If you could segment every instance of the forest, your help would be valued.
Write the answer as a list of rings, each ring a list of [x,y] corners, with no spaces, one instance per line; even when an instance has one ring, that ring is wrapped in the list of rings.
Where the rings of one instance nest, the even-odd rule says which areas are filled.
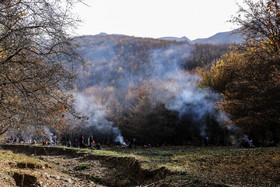
[[[80,45],[79,53],[85,57],[86,67],[79,72],[77,79],[77,88],[75,93],[77,100],[77,110],[90,118],[85,121],[83,133],[86,138],[92,133],[98,141],[105,143],[118,143],[117,137],[121,134],[125,140],[136,138],[138,144],[164,145],[183,145],[190,141],[195,145],[202,145],[203,137],[209,136],[212,145],[219,145],[230,144],[230,133],[226,127],[230,122],[225,122],[226,115],[221,111],[213,106],[215,102],[220,100],[219,95],[211,90],[198,87],[199,77],[196,71],[209,68],[213,61],[229,51],[229,45],[200,44],[192,45],[187,42],[181,42],[114,35],[96,35],[77,38],[76,42]],[[189,98],[194,96],[194,100]]]
[[[190,186],[278,186],[280,182],[280,154],[279,150],[280,132],[280,2],[276,0],[244,0],[246,7],[239,6],[239,11],[229,20],[240,28],[233,31],[242,36],[242,41],[228,44],[195,43],[185,40],[158,39],[112,34],[105,34],[77,36],[71,33],[81,21],[71,10],[76,3],[84,3],[84,0],[0,0],[0,182],[4,186]],[[225,33],[215,35],[215,40],[220,42],[219,36],[225,37]]]
[[[248,137],[258,146],[266,146],[270,142],[278,143],[280,139],[279,116],[279,29],[280,20],[278,1],[259,2],[257,5],[252,2],[248,1],[249,10],[240,7],[240,13],[248,18],[236,16],[231,21],[242,26],[238,31],[244,35],[244,43],[228,45],[196,44],[192,45],[187,42],[180,42],[112,35],[108,36],[85,36],[86,39],[78,38],[81,46],[78,51],[84,55],[87,66],[86,71],[78,75],[77,101],[81,103],[91,103],[91,106],[82,107],[77,104],[89,118],[87,127],[96,134],[101,133],[105,142],[106,133],[119,137],[120,133],[125,139],[136,138],[139,144],[168,145],[185,145],[188,141],[195,145],[202,145],[205,137],[209,138],[209,144],[214,145],[232,145]],[[104,124],[111,128],[103,128]],[[109,141],[113,141],[111,136]]]
[[[64,30],[73,25],[69,24],[79,21],[74,17],[65,17],[60,21],[61,25],[55,25],[52,21],[52,17],[68,10],[63,8],[46,10],[36,6],[30,1],[22,2],[12,1],[3,3],[1,27],[1,106],[1,134],[12,136],[38,139],[47,138],[52,134],[58,135],[61,142],[73,141],[83,134],[86,138],[92,133],[96,141],[109,144],[124,143],[135,137],[139,145],[203,145],[206,138],[209,145],[235,145],[247,136],[258,146],[265,146],[270,141],[279,142],[280,135],[279,122],[279,27],[280,21],[278,1],[260,2],[255,8],[251,2],[247,2],[249,9],[240,8],[240,13],[248,17],[247,19],[237,16],[230,20],[242,27],[234,32],[242,33],[244,42],[229,45],[199,44],[192,44],[187,41],[181,41],[134,37],[122,35],[99,35],[72,37],[66,37]],[[45,3],[41,7],[51,7],[51,4]],[[47,19],[41,20],[42,15]]]

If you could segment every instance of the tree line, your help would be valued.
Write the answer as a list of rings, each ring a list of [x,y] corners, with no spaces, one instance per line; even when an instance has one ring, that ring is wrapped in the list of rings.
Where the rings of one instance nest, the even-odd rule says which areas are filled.
[[[224,111],[230,114],[231,118],[239,129],[240,133],[248,134],[258,145],[265,145],[269,140],[280,141],[280,112],[279,97],[280,91],[279,82],[280,78],[279,73],[280,57],[279,59],[280,35],[279,31],[280,25],[280,2],[275,0],[259,1],[255,3],[250,0],[245,0],[247,8],[239,7],[239,14],[231,20],[241,26],[240,31],[245,37],[245,41],[241,44],[234,47],[231,52],[223,56],[213,64],[209,70],[202,73],[202,77],[201,86],[209,86],[217,91],[222,93],[223,99],[220,104]]]

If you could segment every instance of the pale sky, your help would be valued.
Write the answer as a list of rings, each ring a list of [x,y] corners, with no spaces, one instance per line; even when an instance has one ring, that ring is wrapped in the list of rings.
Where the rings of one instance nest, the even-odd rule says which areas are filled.
[[[75,8],[75,11],[83,21],[82,25],[78,27],[77,34],[82,35],[93,35],[102,32],[110,34],[123,34],[132,36],[158,38],[168,36],[180,37],[185,36],[192,40],[199,38],[207,38],[219,32],[229,31],[237,28],[237,26],[227,22],[238,10],[236,3],[242,4],[243,0],[84,0],[90,7],[81,4]]]

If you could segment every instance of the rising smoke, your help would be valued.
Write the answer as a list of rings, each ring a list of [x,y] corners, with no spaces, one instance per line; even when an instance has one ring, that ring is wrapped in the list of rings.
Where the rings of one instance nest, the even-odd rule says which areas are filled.
[[[159,49],[151,51],[151,57],[150,61],[151,65],[155,68],[154,70],[157,80],[159,86],[154,94],[154,98],[160,99],[160,102],[164,103],[166,108],[173,111],[177,111],[179,113],[179,117],[182,117],[186,115],[190,116],[194,124],[198,125],[201,131],[201,135],[205,135],[206,121],[206,117],[209,115],[215,116],[221,123],[227,118],[225,114],[221,111],[217,111],[215,107],[215,103],[221,99],[220,94],[214,92],[209,89],[200,89],[198,85],[200,78],[197,74],[193,74],[189,73],[182,69],[182,62],[186,62],[189,57],[190,47],[189,45],[186,46],[171,46],[165,49]]]
[[[119,58],[120,55],[116,53],[116,47],[109,42],[104,42],[101,46],[87,51],[83,54],[88,62],[89,66],[86,73],[81,73],[77,81],[83,84],[83,88],[80,87],[76,93],[76,99],[77,111],[89,117],[88,125],[95,127],[96,131],[108,134],[113,134],[117,142],[123,143],[123,139],[120,131],[109,119],[111,114],[115,115],[112,103],[116,103],[121,111],[127,110],[131,104],[135,99],[130,93],[130,89],[131,85],[140,85],[144,82],[150,86],[151,104],[163,103],[167,109],[178,112],[180,118],[186,115],[191,116],[193,123],[196,124],[201,131],[201,135],[205,135],[206,121],[206,117],[210,115],[216,116],[217,120],[221,123],[229,118],[223,112],[219,111],[214,107],[215,103],[221,99],[219,94],[213,92],[209,89],[199,89],[198,84],[200,77],[195,74],[187,72],[182,68],[182,63],[186,62],[192,48],[188,43],[174,45],[172,44],[166,47],[148,50],[146,60],[139,59],[139,56],[130,53],[128,49],[126,56],[134,56],[129,62],[126,58]],[[131,68],[131,62],[138,68]]]
[[[114,141],[122,144],[126,144],[125,143],[119,129],[118,128],[113,126],[113,123],[107,120],[106,115],[106,111],[105,106],[100,103],[94,96],[94,95],[89,96],[85,94],[79,93],[75,93],[76,100],[77,106],[77,110],[81,113],[89,117],[87,123],[91,126],[95,127],[94,129],[95,133],[101,133],[105,135],[106,136],[113,135],[114,137]]]

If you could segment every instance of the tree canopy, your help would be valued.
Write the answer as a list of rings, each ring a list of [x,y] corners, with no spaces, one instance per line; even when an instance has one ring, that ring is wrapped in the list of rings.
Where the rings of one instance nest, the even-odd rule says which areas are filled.
[[[66,110],[75,113],[71,105],[71,99],[67,89],[71,88],[74,79],[73,72],[63,64],[67,64],[71,62],[78,62],[80,58],[74,51],[69,35],[66,33],[77,24],[78,19],[72,16],[71,12],[71,8],[75,1],[69,0],[4,0],[0,2],[0,104],[0,135],[11,128],[25,127],[32,125],[37,127],[42,126],[52,126],[57,127],[62,124],[66,124]]]
[[[203,76],[202,85],[210,86],[223,94],[222,108],[230,114],[232,119],[238,127],[240,127],[241,132],[246,133],[257,142],[264,145],[268,141],[273,139],[279,142],[280,128],[279,124],[280,120],[280,103],[279,70],[280,60],[279,51],[279,44],[280,16],[279,1],[271,0],[254,3],[250,0],[245,0],[248,9],[240,7],[240,14],[231,21],[238,23],[242,26],[240,30],[246,37],[246,41],[232,50],[230,54],[225,55],[219,60],[214,63],[209,71],[204,72]]]

